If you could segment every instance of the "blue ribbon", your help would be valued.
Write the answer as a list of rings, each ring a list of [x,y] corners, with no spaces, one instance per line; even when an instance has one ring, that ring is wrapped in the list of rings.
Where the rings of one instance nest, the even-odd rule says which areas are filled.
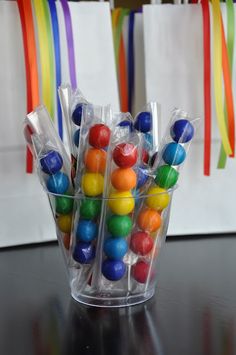
[[[128,39],[128,108],[129,112],[132,112],[132,108],[134,93],[134,71],[135,67],[134,54],[134,21],[135,11],[131,11],[129,15]]]
[[[63,127],[62,114],[59,97],[57,89],[61,84],[61,61],[60,40],[59,29],[57,13],[55,2],[55,0],[48,0],[49,7],[50,11],[52,26],[53,33],[54,47],[55,68],[56,70],[56,87],[57,107],[58,129],[61,139],[63,139]]]

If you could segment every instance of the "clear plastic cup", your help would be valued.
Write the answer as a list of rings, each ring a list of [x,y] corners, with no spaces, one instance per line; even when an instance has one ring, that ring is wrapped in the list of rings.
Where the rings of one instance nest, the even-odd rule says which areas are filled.
[[[58,241],[67,266],[72,297],[77,301],[91,306],[104,307],[120,307],[138,304],[150,299],[154,294],[157,282],[158,270],[158,264],[161,246],[164,244],[168,227],[173,189],[169,189],[167,192],[150,195],[136,195],[136,197],[126,197],[122,199],[114,199],[95,197],[90,198],[83,195],[75,196],[48,194],[49,199],[56,227]],[[118,214],[114,213],[122,202],[123,206],[134,204],[133,212],[126,214]],[[126,211],[126,206],[123,210],[118,212]]]

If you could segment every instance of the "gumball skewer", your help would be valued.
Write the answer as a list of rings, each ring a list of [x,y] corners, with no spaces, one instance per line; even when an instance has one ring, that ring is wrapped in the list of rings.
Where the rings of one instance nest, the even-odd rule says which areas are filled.
[[[131,248],[133,252],[139,256],[136,263],[132,267],[132,274],[137,283],[145,284],[145,290],[147,290],[153,277],[153,265],[156,261],[155,253],[157,253],[158,245],[162,243],[163,236],[166,236],[166,225],[167,227],[166,219],[169,214],[171,200],[171,196],[178,180],[180,168],[185,160],[188,148],[192,138],[193,138],[195,121],[189,121],[181,110],[174,110],[166,135],[163,139],[159,151],[158,156],[154,163],[155,171],[153,171],[154,178],[149,183],[147,190],[144,193],[146,196],[141,206],[131,238]],[[151,254],[144,255],[146,247],[148,250],[149,245]],[[154,240],[153,246],[148,236],[151,235]]]

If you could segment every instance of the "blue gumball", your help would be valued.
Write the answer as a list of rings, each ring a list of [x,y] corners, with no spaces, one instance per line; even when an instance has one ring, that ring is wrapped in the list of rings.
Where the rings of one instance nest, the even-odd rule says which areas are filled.
[[[83,109],[84,105],[85,104],[81,103],[77,105],[74,110],[72,114],[72,121],[78,126],[80,126],[81,122]]]
[[[162,153],[162,157],[166,164],[171,165],[179,165],[184,161],[186,156],[186,152],[184,148],[180,144],[173,142],[171,142],[165,146],[163,151]]]
[[[138,167],[136,171],[137,177],[137,187],[138,189],[142,187],[147,181],[149,176],[148,175],[147,170],[141,167]]]
[[[102,273],[104,276],[106,278],[111,281],[117,281],[121,279],[124,275],[126,271],[126,267],[123,261],[119,260],[115,260],[107,259],[103,261],[102,268]]]
[[[67,175],[60,171],[55,174],[50,176],[47,181],[46,185],[49,192],[57,194],[63,194],[68,190],[69,186],[69,179]]]
[[[80,134],[80,129],[79,129],[75,131],[73,138],[74,143],[76,146],[77,148],[79,146]]]
[[[152,128],[152,120],[151,113],[146,111],[142,112],[140,112],[137,116],[135,120],[134,126],[136,130],[141,131],[139,132],[145,133],[150,132]]]
[[[193,138],[194,134],[194,128],[192,124],[186,119],[179,119],[181,120],[177,120],[172,126],[170,130],[170,133],[173,140],[178,143],[185,143],[189,141]]]
[[[131,132],[132,132],[134,128],[133,127],[133,123],[129,120],[124,120],[120,122],[119,125],[119,126],[124,127],[129,127],[130,131]]]
[[[95,247],[90,243],[89,243],[80,242],[76,244],[73,253],[73,259],[79,263],[84,264],[88,264],[94,259],[95,255]]]
[[[140,198],[140,191],[139,193],[138,189],[133,189],[132,192],[132,194],[135,200],[135,203],[138,203]]]
[[[86,242],[90,242],[96,238],[97,236],[98,228],[96,223],[92,221],[88,220],[80,220],[77,226],[76,233],[76,237],[78,241]]]
[[[158,157],[158,152],[155,152],[152,156],[150,162],[150,166],[153,167],[155,162],[157,161]]]
[[[63,160],[59,152],[53,150],[49,150],[41,159],[40,157],[40,164],[42,171],[46,173],[47,174],[52,175],[59,171],[62,167],[63,165]]]
[[[153,138],[152,134],[148,133],[147,132],[144,136],[145,139],[144,148],[148,150],[151,150],[153,146]]]
[[[104,244],[104,251],[107,257],[114,260],[121,260],[127,252],[128,248],[128,246],[127,242],[125,238],[107,238]]]

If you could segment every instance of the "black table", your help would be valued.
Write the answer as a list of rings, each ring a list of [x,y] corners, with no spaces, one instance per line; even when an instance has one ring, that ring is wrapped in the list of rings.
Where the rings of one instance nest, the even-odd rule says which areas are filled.
[[[155,354],[176,355],[222,354],[227,355],[236,354],[236,236],[215,237],[183,240],[175,239],[167,242],[162,251],[158,287],[155,297],[145,304],[128,308],[114,309],[105,309],[91,308],[78,304],[70,298],[67,276],[60,250],[56,244],[47,244],[21,248],[0,250],[0,355],[9,355],[93,354],[110,355],[151,355]]]

